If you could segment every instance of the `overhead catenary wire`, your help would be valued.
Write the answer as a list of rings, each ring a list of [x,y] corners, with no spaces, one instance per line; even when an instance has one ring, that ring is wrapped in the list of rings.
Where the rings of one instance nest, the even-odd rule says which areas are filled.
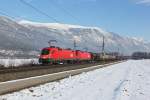
[[[25,5],[26,5],[31,8],[35,10],[36,11],[41,14],[54,21],[58,23],[62,23],[55,18],[51,16],[39,9],[27,2],[23,0],[20,0],[20,2],[24,4]]]
[[[65,8],[61,6],[61,5],[57,3],[53,0],[49,0],[52,2],[50,3],[56,6],[56,7],[60,9],[65,13],[70,16],[75,20],[76,20],[76,22],[80,23],[80,20],[78,18]]]
[[[16,20],[16,18],[12,16],[9,15],[3,11],[0,11],[0,14],[4,16],[10,17],[12,19]]]
[[[20,0],[20,2],[29,7],[33,9],[39,13],[45,16],[54,21],[58,23],[62,23],[61,22],[57,20],[57,19],[52,16],[51,16],[39,9],[29,3],[24,0]],[[70,16],[75,20],[77,20],[75,21],[79,23],[80,22],[76,16],[75,16],[69,11],[57,3],[52,0],[52,2],[51,3],[56,6],[56,7],[60,9],[65,13]],[[0,15],[1,14],[5,16],[7,16],[15,20],[16,20],[16,17],[11,16],[6,13],[2,11],[0,11]]]

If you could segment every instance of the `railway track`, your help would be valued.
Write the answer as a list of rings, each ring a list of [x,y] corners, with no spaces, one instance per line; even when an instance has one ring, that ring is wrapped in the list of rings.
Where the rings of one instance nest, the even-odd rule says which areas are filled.
[[[58,67],[61,68],[59,67],[70,66],[87,65],[93,65],[100,64],[104,64],[112,62],[113,62],[115,61],[102,62],[104,61],[100,61],[98,62],[90,63],[86,63],[72,64],[65,64],[57,65],[59,64],[55,65],[41,65],[35,64],[37,65],[30,65],[26,66],[14,67],[13,66],[11,67],[5,68],[7,67],[0,67],[0,74],[9,73],[18,72],[31,70],[46,69]]]
[[[60,65],[55,65],[43,66],[39,65],[35,66],[28,66],[7,68],[1,68],[0,71],[0,82],[8,81],[13,80],[25,78],[37,76],[48,74],[59,72],[63,71],[72,70],[78,69],[80,68],[84,68],[86,67],[98,65],[104,64],[107,62],[99,62],[95,63],[90,63],[78,64],[72,65],[74,64]]]
[[[0,82],[0,95],[12,92],[26,88],[33,86],[39,85],[40,84],[44,84],[44,83],[60,79],[67,77],[71,75],[75,75],[80,73],[89,71],[100,68],[108,66],[114,64],[121,63],[119,62],[116,62],[107,64],[100,65],[90,66],[85,68],[81,68],[64,71],[61,71],[54,73],[44,75],[33,77],[22,79],[10,81],[4,82]]]
[[[57,67],[62,67],[67,65],[46,65],[48,66],[44,65],[46,66],[42,65],[30,65],[32,66],[28,66],[16,67],[4,68],[0,68],[0,74],[9,73],[19,72],[33,70],[46,69]],[[68,65],[69,65],[69,64],[68,63]],[[70,63],[70,65],[71,65],[71,64]]]

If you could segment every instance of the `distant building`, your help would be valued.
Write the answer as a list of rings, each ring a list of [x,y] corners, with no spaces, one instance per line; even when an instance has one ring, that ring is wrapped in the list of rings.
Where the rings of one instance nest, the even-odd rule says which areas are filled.
[[[132,58],[135,59],[150,59],[150,53],[146,52],[135,52],[132,54]]]

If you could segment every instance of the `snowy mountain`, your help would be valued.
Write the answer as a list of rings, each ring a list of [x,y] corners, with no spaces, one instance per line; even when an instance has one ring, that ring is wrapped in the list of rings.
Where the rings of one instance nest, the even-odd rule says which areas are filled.
[[[48,46],[48,41],[52,39],[58,40],[56,41],[58,42],[53,45],[55,45],[66,48],[73,48],[73,40],[75,39],[77,42],[77,49],[84,50],[84,48],[88,48],[88,51],[96,52],[100,52],[100,46],[99,48],[97,47],[102,45],[102,38],[104,35],[105,39],[105,49],[107,52],[111,52],[118,51],[118,47],[121,53],[130,54],[135,51],[149,51],[150,49],[150,43],[145,42],[137,39],[135,38],[122,37],[118,35],[115,33],[105,31],[97,27],[86,27],[77,25],[73,25],[54,23],[38,23],[24,20],[17,22],[12,20],[5,17],[0,17],[0,51],[4,50],[8,52],[9,51],[18,51],[19,56],[20,52],[24,55],[31,55],[32,53],[33,52],[38,51],[42,48]],[[0,56],[6,54],[0,52]]]

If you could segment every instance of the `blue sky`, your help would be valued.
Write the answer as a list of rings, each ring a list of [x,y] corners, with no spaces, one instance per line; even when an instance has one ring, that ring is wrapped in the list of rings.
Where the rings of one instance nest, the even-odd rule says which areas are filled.
[[[51,16],[59,21],[59,22],[69,24],[77,24],[87,26],[94,26],[102,28],[108,31],[117,33],[123,36],[134,37],[143,38],[146,40],[150,41],[150,0],[24,0],[27,2]],[[39,22],[56,22],[51,19],[35,11],[35,10],[20,2],[20,0],[1,0],[0,3],[0,11],[7,13],[10,16],[16,17],[16,19],[21,19]]]

